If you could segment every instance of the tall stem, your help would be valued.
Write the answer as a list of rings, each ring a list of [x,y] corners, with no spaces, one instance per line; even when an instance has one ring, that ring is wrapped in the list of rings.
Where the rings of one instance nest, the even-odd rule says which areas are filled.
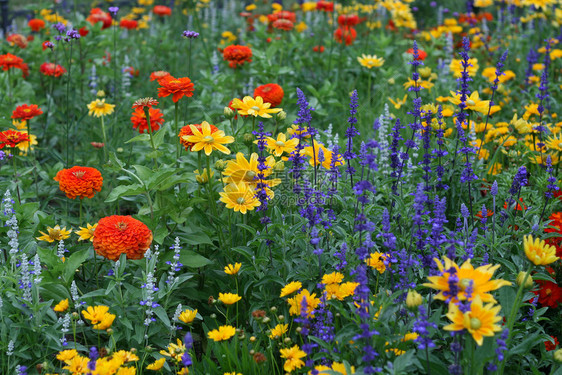
[[[104,162],[107,162],[107,148],[108,146],[106,134],[104,119],[104,117],[102,114],[101,119],[101,123],[103,140],[104,144],[103,148],[104,158]]]

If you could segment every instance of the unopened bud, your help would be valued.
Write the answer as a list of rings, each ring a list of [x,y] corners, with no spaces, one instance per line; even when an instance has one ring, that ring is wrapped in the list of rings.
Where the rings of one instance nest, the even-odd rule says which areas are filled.
[[[521,271],[518,275],[516,279],[517,286],[518,284],[520,287],[527,274],[527,272]],[[525,280],[524,288],[531,288],[533,285],[533,280],[531,275],[529,274],[527,277],[526,282]]]
[[[273,168],[275,172],[283,172],[285,168],[284,162],[282,161],[277,161]]]
[[[297,333],[301,333],[302,329],[302,327],[297,327],[296,330]]]
[[[291,338],[289,337],[287,337],[283,340],[285,344],[287,344],[291,343]]]
[[[112,328],[108,328],[106,331],[108,335],[112,335],[114,331],[113,330]]]
[[[213,314],[210,315],[211,319],[216,319],[217,315],[213,313]]]
[[[287,116],[287,114],[284,110],[280,111],[277,115],[277,119],[281,121],[285,120]]]
[[[226,168],[227,162],[225,160],[221,159],[220,159],[215,162],[215,169],[221,172],[225,170]]]
[[[562,349],[559,349],[554,352],[554,357],[555,361],[560,362],[562,362]]]
[[[406,304],[409,309],[414,310],[422,303],[422,297],[420,294],[413,290],[409,290],[407,296],[406,300]]]
[[[249,342],[255,342],[256,341],[256,337],[255,336],[251,336],[249,340],[251,341]]]
[[[243,135],[243,139],[244,143],[248,144],[252,144],[254,139],[254,136],[250,133],[246,133]]]
[[[224,111],[223,112],[225,117],[230,118],[232,118],[234,116],[234,112],[231,108],[227,106],[228,107],[224,107]]]
[[[265,316],[262,320],[262,323],[267,323],[271,320],[270,318],[266,316],[266,318]]]
[[[284,315],[279,315],[278,318],[279,321],[282,322],[286,319],[285,318]]]
[[[273,314],[274,313],[277,311],[277,307],[275,306],[274,306],[270,308],[270,310]]]
[[[255,349],[254,351],[253,349],[249,351],[250,356],[251,355],[254,355],[255,353]]]

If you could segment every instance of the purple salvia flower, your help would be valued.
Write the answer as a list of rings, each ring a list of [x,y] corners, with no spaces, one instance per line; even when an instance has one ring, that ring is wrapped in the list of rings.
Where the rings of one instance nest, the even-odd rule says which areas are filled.
[[[342,157],[346,160],[348,166],[347,168],[347,172],[350,177],[351,185],[353,187],[353,176],[355,173],[355,169],[351,165],[350,161],[358,156],[353,152],[353,138],[356,136],[361,135],[355,126],[357,122],[356,113],[357,115],[358,101],[358,97],[357,90],[354,90],[350,98],[350,117],[348,118],[348,122],[349,126],[345,132],[347,139],[347,148]]]
[[[182,36],[186,38],[193,39],[199,37],[199,33],[198,33],[194,31],[186,30],[182,32]]]
[[[108,8],[109,14],[110,12],[112,16],[115,17],[119,10],[119,7],[115,6],[113,6]]]

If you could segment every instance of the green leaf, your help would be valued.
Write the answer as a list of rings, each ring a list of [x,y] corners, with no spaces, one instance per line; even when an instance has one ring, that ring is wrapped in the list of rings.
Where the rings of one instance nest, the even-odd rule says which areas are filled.
[[[212,261],[206,258],[201,255],[189,250],[182,250],[180,256],[180,262],[184,265],[193,268],[199,268],[213,263]]]
[[[146,133],[144,133],[130,139],[124,143],[126,144],[134,142],[146,142],[150,141],[150,135]]]
[[[169,232],[166,226],[165,225],[161,225],[157,227],[154,232],[154,238],[153,238],[155,242],[161,245],[166,237],[167,235],[168,237]]]
[[[155,133],[153,133],[153,138],[154,144],[156,149],[163,143],[165,134],[166,134],[165,128],[163,128],[161,129]]]
[[[67,283],[72,280],[76,271],[89,256],[89,249],[84,249],[76,252],[66,259],[65,263],[65,268],[63,274],[63,278]]]
[[[115,153],[116,152],[110,152],[109,155],[110,164],[117,168],[117,170],[124,168],[124,163],[121,162],[117,157]]]
[[[137,195],[145,192],[145,189],[140,184],[136,184],[118,186],[114,188],[104,202],[113,202],[120,198],[124,196],[128,196]]]
[[[213,244],[211,240],[205,233],[201,232],[198,232],[194,233],[189,233],[186,237],[182,237],[182,240],[186,242],[191,245],[209,244]]]
[[[170,321],[164,309],[160,306],[158,306],[153,310],[157,317],[165,324],[168,329],[169,327],[170,329],[171,325]]]
[[[177,173],[176,172],[175,170],[171,170],[167,169],[169,170],[161,170],[157,172],[152,174],[149,178],[147,178],[145,183],[149,190],[151,190],[156,189],[158,185],[162,183],[168,178]]]
[[[144,181],[148,180],[154,173],[151,169],[146,167],[142,165],[133,165],[133,167],[136,171],[139,178]]]

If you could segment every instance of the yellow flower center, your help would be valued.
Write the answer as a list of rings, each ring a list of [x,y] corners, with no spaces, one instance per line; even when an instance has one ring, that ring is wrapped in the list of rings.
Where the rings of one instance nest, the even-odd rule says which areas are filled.
[[[460,288],[464,291],[465,290],[469,287],[472,281],[472,280],[468,278],[464,278],[460,280],[459,284]]]
[[[205,136],[203,139],[204,142],[211,143],[215,140],[214,139],[212,136]]]
[[[562,148],[562,142],[559,142],[557,145],[558,148]]]
[[[477,318],[471,318],[470,321],[470,328],[474,330],[478,330],[482,325],[481,321]]]
[[[127,223],[121,222],[120,222],[116,224],[116,227],[121,231],[125,230],[127,227]]]
[[[23,110],[23,111],[27,113],[31,112],[31,110],[27,108]]]
[[[254,107],[249,108],[255,111],[259,111],[261,109],[257,106],[252,106]]]
[[[96,108],[100,108],[101,109],[105,107],[105,103],[100,101],[96,103]]]
[[[50,234],[50,237],[56,239],[60,237],[61,236],[60,232],[61,231],[57,229],[53,229]]]
[[[472,99],[468,99],[467,101],[467,105],[472,106],[476,105],[475,104],[475,103]]]
[[[276,144],[276,146],[281,147],[283,147],[285,145],[284,142],[280,141],[277,141]]]
[[[241,205],[245,203],[245,199],[242,197],[241,197],[236,200],[237,204]]]

